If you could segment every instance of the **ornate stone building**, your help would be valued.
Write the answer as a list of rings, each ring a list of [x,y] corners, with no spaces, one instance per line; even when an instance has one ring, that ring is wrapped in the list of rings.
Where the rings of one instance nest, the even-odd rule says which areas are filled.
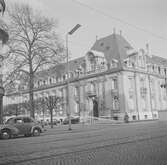
[[[75,59],[70,61],[69,66],[70,97],[69,98],[72,116],[89,117],[99,117],[118,120],[117,119],[122,120],[126,112],[129,116],[129,120],[139,120],[158,119],[158,110],[165,110],[167,106],[167,92],[165,87],[167,74],[167,59],[152,55],[149,51],[149,46],[147,45],[145,49],[136,50],[126,41],[122,35],[113,33],[112,35],[97,40],[85,56]],[[59,96],[63,98],[58,111],[56,111],[54,115],[60,118],[66,116],[67,90],[67,67],[66,63],[61,63],[52,68],[41,71],[36,74],[34,94],[36,100],[50,95],[53,96]],[[24,90],[18,93],[7,94],[5,103],[8,104],[17,102],[18,103],[24,102],[29,99],[25,84]]]

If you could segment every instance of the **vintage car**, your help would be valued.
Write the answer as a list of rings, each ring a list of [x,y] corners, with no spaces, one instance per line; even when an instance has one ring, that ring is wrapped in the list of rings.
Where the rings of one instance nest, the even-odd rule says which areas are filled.
[[[78,124],[80,121],[79,117],[71,117],[71,124]],[[69,118],[65,118],[63,122],[64,125],[69,124]]]
[[[32,136],[39,136],[42,131],[43,133],[43,129],[41,125],[41,124],[34,120],[33,118],[24,116],[22,117],[16,116],[18,117],[13,117],[8,119],[4,125],[0,125],[0,137],[3,139],[8,139],[12,137],[19,136],[17,135]]]

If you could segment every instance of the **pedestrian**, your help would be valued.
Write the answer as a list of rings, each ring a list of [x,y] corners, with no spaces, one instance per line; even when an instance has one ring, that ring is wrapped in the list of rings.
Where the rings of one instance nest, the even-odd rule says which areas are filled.
[[[129,121],[129,117],[127,112],[125,112],[124,121],[126,123],[130,122]]]

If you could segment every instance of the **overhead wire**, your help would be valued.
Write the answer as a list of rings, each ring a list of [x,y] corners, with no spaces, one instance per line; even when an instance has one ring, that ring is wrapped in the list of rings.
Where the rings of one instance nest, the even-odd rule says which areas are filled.
[[[99,9],[95,7],[93,7],[89,5],[84,3],[77,0],[70,0],[75,3],[76,3],[81,6],[85,7],[102,15],[118,22],[121,22],[119,23],[125,24],[130,27],[134,28],[140,31],[142,31],[151,35],[155,37],[160,39],[165,40],[167,41],[167,38],[165,37],[150,31],[142,27],[137,26],[124,20],[114,16],[108,14],[102,10]]]

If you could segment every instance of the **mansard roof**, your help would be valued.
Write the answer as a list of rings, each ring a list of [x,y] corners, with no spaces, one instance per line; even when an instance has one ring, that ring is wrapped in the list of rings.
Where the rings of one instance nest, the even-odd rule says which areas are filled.
[[[119,35],[114,33],[114,34],[108,36],[100,39],[96,41],[92,48],[90,49],[93,50],[99,51],[104,53],[106,59],[111,62],[114,59],[118,60],[120,63],[120,64],[124,62],[122,61],[128,57],[127,52],[127,50],[132,49],[133,49],[131,45],[126,41],[122,35]]]
[[[110,62],[114,60],[116,60],[119,62],[119,66],[123,66],[124,60],[128,58],[128,53],[126,53],[130,50],[133,50],[133,48],[128,42],[122,35],[116,34],[115,33],[113,34],[108,36],[100,39],[95,42],[90,51],[94,51],[101,52],[103,53],[107,61]],[[36,74],[37,77],[41,77],[42,78],[47,77],[52,75],[55,76],[60,76],[66,73],[67,71],[67,64],[65,63],[60,63],[53,67],[46,70],[41,71]],[[167,59],[157,56],[153,56],[155,55],[151,56],[147,56],[147,63],[156,64],[162,66],[167,67]],[[85,56],[78,58],[69,61],[69,71],[72,72],[76,71],[80,65],[84,64],[85,62]]]
[[[67,71],[67,63],[60,63],[58,64],[53,67],[46,70],[38,71],[40,72],[36,73],[36,77],[39,77],[44,78],[52,75],[59,76],[60,76],[66,73]],[[72,72],[76,70],[80,65],[84,63],[85,58],[83,57],[79,57],[81,58],[74,59],[69,61],[69,71]]]
[[[153,55],[151,56],[147,56],[147,62],[153,64],[157,64],[155,65],[167,67],[167,59],[165,59],[165,58]]]

